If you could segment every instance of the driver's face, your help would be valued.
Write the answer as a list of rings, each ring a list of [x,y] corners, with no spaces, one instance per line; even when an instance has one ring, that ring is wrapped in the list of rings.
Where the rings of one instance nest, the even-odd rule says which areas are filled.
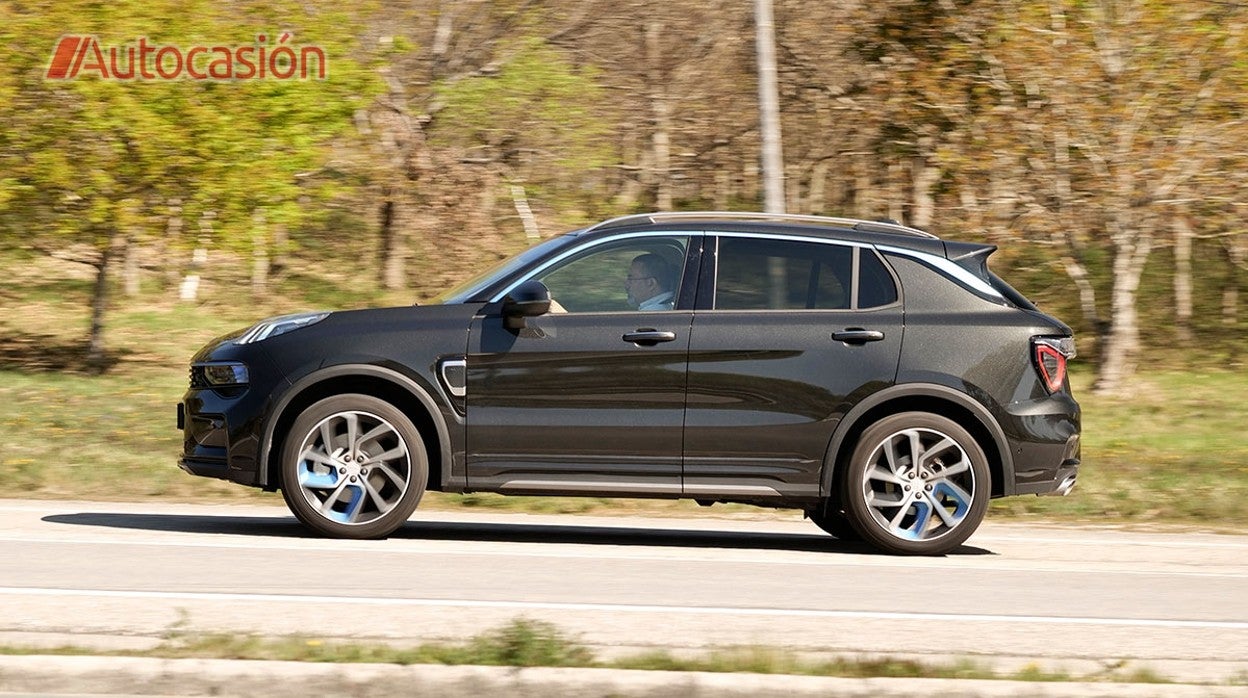
[[[624,283],[624,287],[628,295],[628,302],[636,307],[658,293],[658,282],[654,277],[648,275],[644,265],[635,262],[630,265],[629,271]]]

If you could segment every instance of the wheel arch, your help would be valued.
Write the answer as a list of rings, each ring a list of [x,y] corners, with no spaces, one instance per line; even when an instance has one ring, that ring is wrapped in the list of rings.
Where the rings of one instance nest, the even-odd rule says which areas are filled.
[[[885,389],[866,398],[849,411],[836,427],[825,456],[820,486],[822,496],[826,502],[837,496],[844,463],[850,456],[861,434],[872,424],[890,415],[912,411],[928,412],[950,418],[968,431],[983,449],[988,460],[992,484],[991,494],[993,498],[1014,494],[1014,467],[1009,443],[1002,428],[986,407],[959,391],[939,384],[902,384]]]
[[[344,393],[354,393],[372,396],[392,404],[410,418],[424,440],[428,458],[428,489],[442,489],[442,473],[449,472],[452,453],[448,428],[435,401],[428,391],[416,381],[392,369],[370,365],[338,365],[315,372],[297,381],[279,401],[265,427],[261,450],[260,486],[273,491],[280,485],[280,444],[298,416],[309,406],[325,398]]]

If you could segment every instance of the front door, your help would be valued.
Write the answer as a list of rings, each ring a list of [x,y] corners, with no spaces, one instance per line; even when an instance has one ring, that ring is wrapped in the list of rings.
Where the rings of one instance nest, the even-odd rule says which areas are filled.
[[[573,494],[593,491],[636,496],[668,496],[680,494],[685,385],[692,310],[683,307],[681,289],[688,257],[696,263],[697,251],[690,252],[691,235],[646,236],[603,241],[536,271],[530,278],[542,281],[552,291],[552,313],[527,319],[524,329],[508,329],[492,303],[472,324],[467,362],[467,468],[469,489],[536,494]]]

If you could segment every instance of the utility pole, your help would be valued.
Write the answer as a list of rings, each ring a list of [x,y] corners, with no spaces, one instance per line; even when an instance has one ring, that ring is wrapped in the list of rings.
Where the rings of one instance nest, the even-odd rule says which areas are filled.
[[[755,0],[756,34],[760,112],[760,131],[762,147],[762,172],[764,183],[765,211],[769,213],[785,213],[784,171],[781,139],[772,0]]]

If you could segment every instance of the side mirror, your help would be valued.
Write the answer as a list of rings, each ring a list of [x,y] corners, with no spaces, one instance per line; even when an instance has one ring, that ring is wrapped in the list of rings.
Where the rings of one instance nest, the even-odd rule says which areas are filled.
[[[552,302],[549,290],[541,281],[531,280],[522,283],[516,287],[502,300],[502,312],[505,326],[509,329],[517,330],[525,327],[525,318],[543,315],[549,311]]]

